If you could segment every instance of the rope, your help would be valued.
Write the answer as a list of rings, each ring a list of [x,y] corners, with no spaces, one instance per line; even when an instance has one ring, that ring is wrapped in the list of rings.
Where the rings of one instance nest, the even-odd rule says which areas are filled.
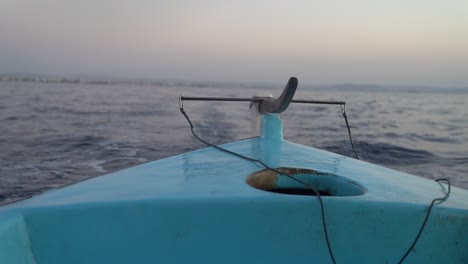
[[[430,205],[427,210],[425,217],[421,226],[413,242],[398,263],[399,264],[403,263],[403,262],[409,254],[414,248],[422,233],[428,220],[430,214],[432,209],[435,204],[439,204],[447,200],[451,192],[451,184],[449,180],[450,179],[442,178],[440,179],[436,179],[435,181],[439,183],[442,187],[443,189],[443,185],[439,182],[441,181],[445,181],[448,185],[448,189],[444,197],[438,198],[433,199]]]
[[[328,251],[331,259],[334,264],[337,264],[330,243],[326,221],[323,200],[318,190],[311,185],[290,175],[270,167],[260,160],[246,156],[240,154],[220,147],[210,143],[200,138],[194,131],[194,127],[190,119],[184,109],[182,100],[179,98],[180,111],[189,123],[192,135],[201,142],[218,150],[252,162],[260,164],[267,169],[276,173],[287,177],[311,189],[316,195],[319,201],[321,214],[321,219]],[[431,201],[422,224],[413,242],[399,261],[398,264],[402,263],[414,248],[420,237],[426,225],[434,205],[442,203],[447,200],[451,192],[451,184],[449,180],[450,179],[443,178],[434,180],[443,187],[443,185],[439,182],[444,181],[448,184],[448,189],[444,197],[435,198]],[[352,148],[357,159],[359,160],[359,157],[356,152],[354,146],[352,139],[351,132],[346,113],[345,107],[341,106],[343,116],[345,120]]]
[[[356,158],[356,159],[360,160],[360,159],[355,149],[353,142],[350,128],[347,117],[346,110],[346,106],[340,105],[342,112],[342,114],[345,120],[349,137],[352,148],[353,151]]]
[[[245,160],[251,161],[251,162],[260,164],[267,169],[272,171],[280,175],[283,175],[311,189],[316,195],[319,201],[321,214],[321,219],[328,251],[331,259],[334,264],[336,264],[335,258],[332,250],[327,229],[324,206],[322,198],[318,190],[311,185],[301,180],[296,178],[293,176],[280,171],[276,169],[270,167],[263,162],[263,161],[246,156],[240,154],[220,147],[210,143],[200,138],[194,131],[194,127],[190,119],[184,110],[182,102],[180,105],[180,111],[184,116],[188,122],[193,136],[201,142],[216,149],[221,151],[235,156]]]

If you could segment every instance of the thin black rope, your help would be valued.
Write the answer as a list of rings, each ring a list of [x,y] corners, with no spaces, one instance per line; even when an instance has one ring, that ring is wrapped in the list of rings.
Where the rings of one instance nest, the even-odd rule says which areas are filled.
[[[409,254],[414,248],[422,233],[429,218],[432,209],[435,204],[439,204],[447,200],[451,192],[451,184],[449,180],[450,179],[443,178],[439,179],[434,180],[439,183],[442,187],[443,189],[443,185],[439,182],[441,181],[445,181],[448,185],[448,189],[444,197],[437,198],[433,199],[430,205],[427,210],[425,217],[421,226],[413,242],[398,263],[399,264],[403,263],[403,262]]]
[[[349,123],[347,117],[346,110],[346,106],[344,105],[340,105],[341,111],[342,109],[342,114],[345,120],[349,137],[352,149],[356,158],[356,159],[360,160],[360,159],[355,149],[353,142],[350,128]]]
[[[296,178],[293,176],[280,171],[276,169],[270,167],[263,162],[263,161],[246,156],[237,153],[220,147],[216,145],[210,143],[200,138],[194,131],[194,127],[190,119],[184,110],[182,102],[180,105],[180,111],[184,116],[189,123],[192,135],[201,142],[207,145],[219,150],[230,154],[243,159],[250,161],[254,163],[259,163],[267,169],[272,171],[280,175],[283,175],[311,189],[316,195],[319,201],[321,213],[321,217],[325,238],[329,254],[331,259],[334,264],[336,264],[335,258],[332,250],[328,234],[323,201],[321,196],[317,189],[311,185],[301,180]]]
[[[276,169],[270,167],[260,160],[245,156],[229,150],[220,147],[210,143],[200,138],[194,131],[194,127],[190,119],[184,110],[182,101],[179,100],[180,111],[189,123],[192,135],[201,142],[216,149],[255,163],[259,163],[267,169],[272,171],[280,175],[283,175],[299,183],[300,183],[314,191],[319,201],[321,213],[321,218],[326,242],[330,257],[333,263],[336,264],[336,262],[331,246],[328,234],[327,224],[326,223],[324,206],[322,198],[318,190],[309,184],[288,174],[282,172]],[[422,224],[412,244],[398,262],[398,264],[402,263],[414,248],[424,230],[434,205],[442,203],[447,200],[451,192],[451,184],[449,179],[443,178],[434,180],[443,187],[443,185],[439,182],[444,181],[448,183],[448,189],[444,197],[436,198],[431,201]],[[345,119],[351,144],[356,158],[359,159],[354,147],[345,108],[341,106],[343,115]]]

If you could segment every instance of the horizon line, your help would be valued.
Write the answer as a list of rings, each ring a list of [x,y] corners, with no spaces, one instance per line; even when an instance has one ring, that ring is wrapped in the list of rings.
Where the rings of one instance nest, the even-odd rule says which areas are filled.
[[[177,86],[212,87],[227,88],[261,88],[275,86],[274,88],[283,88],[284,83],[263,81],[226,81],[204,80],[189,80],[177,78],[160,78],[138,77],[122,77],[101,75],[83,74],[54,75],[48,74],[23,73],[0,73],[0,81],[23,82],[58,83],[95,84],[107,85],[118,84],[149,85],[170,86],[168,87]],[[299,85],[308,88],[335,88],[359,90],[359,89],[370,90],[385,90],[392,89],[441,90],[448,91],[453,90],[457,91],[464,90],[468,90],[468,86],[435,86],[419,84],[392,84],[370,83],[344,82],[339,82],[335,83],[304,83]]]

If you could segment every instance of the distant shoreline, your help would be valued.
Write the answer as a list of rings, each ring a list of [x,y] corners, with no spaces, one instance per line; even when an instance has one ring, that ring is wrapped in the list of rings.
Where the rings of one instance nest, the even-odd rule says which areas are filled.
[[[97,77],[52,77],[29,74],[19,75],[0,74],[0,81],[5,82],[18,82],[41,83],[68,84],[101,85],[121,85],[144,86],[173,87],[214,88],[250,88],[269,89],[282,88],[283,84],[267,83],[239,83],[227,82],[205,81],[162,80],[128,79]],[[346,84],[324,85],[318,85],[302,84],[303,89],[308,89],[320,91],[339,91],[344,92],[348,91],[353,92],[393,92],[416,93],[468,93],[468,87],[459,88],[447,87],[438,87],[407,85],[390,85],[364,84],[344,83]]]

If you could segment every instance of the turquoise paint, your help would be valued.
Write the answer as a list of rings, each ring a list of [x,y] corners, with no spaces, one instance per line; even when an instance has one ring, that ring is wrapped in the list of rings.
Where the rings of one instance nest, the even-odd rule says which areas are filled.
[[[0,208],[0,263],[30,263],[43,264],[66,263],[185,263],[189,262],[222,263],[330,263],[323,232],[317,197],[277,194],[255,189],[246,184],[245,179],[251,173],[264,169],[258,165],[221,152],[210,147],[152,162],[78,183]],[[331,245],[338,263],[394,263],[402,256],[413,240],[423,220],[426,209],[433,198],[443,196],[442,188],[436,182],[324,151],[284,141],[278,130],[282,124],[278,116],[265,115],[261,137],[226,144],[222,146],[241,154],[260,159],[275,167],[299,167],[336,175],[358,183],[366,190],[362,195],[323,197]],[[468,191],[453,187],[451,196],[447,201],[434,207],[426,228],[415,248],[404,263],[468,263]]]
[[[30,264],[36,264],[36,262],[33,255],[32,255],[28,232],[23,216],[13,210],[9,212],[2,212],[0,215],[0,263]]]
[[[261,126],[260,130],[261,132],[261,136],[268,142],[272,144],[277,143],[275,144],[280,144],[280,143],[283,139],[283,127],[281,119],[280,119],[279,115],[273,114],[266,114],[262,116],[261,122]]]
[[[280,167],[280,155],[277,153],[281,153],[281,149],[283,138],[283,129],[282,122],[279,115],[273,114],[266,114],[262,116],[260,130],[260,136],[264,139],[262,145],[261,152],[258,157],[262,157],[262,161],[266,164],[271,167]]]

